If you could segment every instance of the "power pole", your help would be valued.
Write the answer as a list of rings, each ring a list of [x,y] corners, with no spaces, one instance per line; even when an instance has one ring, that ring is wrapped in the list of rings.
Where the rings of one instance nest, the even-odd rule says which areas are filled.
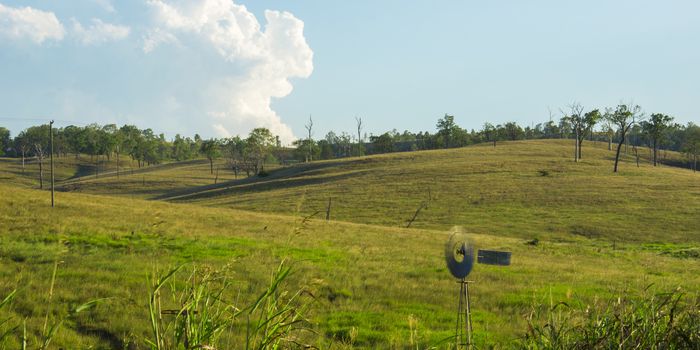
[[[51,184],[51,206],[53,209],[54,205],[54,164],[53,159],[54,155],[53,142],[53,137],[52,126],[54,122],[52,119],[49,124],[50,142],[50,162]]]

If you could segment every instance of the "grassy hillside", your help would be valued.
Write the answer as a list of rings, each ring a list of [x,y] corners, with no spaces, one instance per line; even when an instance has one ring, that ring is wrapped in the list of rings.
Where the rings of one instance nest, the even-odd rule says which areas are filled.
[[[655,168],[643,160],[638,168],[631,153],[623,156],[620,173],[612,173],[613,152],[603,143],[584,143],[583,161],[575,164],[571,159],[572,149],[570,140],[500,142],[497,147],[481,145],[458,149],[403,153],[317,162],[279,169],[267,177],[234,180],[234,175],[220,160],[218,185],[204,160],[176,163],[146,168],[116,179],[113,173],[96,179],[90,175],[59,183],[59,190],[186,202],[209,206],[288,214],[298,212],[324,218],[330,198],[332,219],[403,228],[423,203],[429,204],[416,217],[411,227],[444,230],[454,225],[463,225],[473,232],[511,237],[568,239],[574,236],[622,241],[652,242],[657,241],[683,242],[700,240],[700,216],[694,215],[700,207],[700,176],[687,169],[663,166]]]
[[[317,212],[323,217],[330,197],[332,217],[338,220],[397,227],[406,225],[421,204],[429,199],[428,208],[420,212],[412,227],[445,230],[454,225],[463,225],[473,232],[511,237],[568,239],[576,236],[624,241],[666,241],[675,242],[700,241],[700,176],[686,169],[652,166],[643,163],[638,169],[631,156],[624,157],[619,174],[612,173],[613,154],[601,145],[584,144],[583,160],[578,164],[571,161],[572,147],[568,141],[545,140],[501,143],[495,148],[485,145],[457,149],[382,155],[357,159],[321,162],[300,166],[294,172],[288,169],[275,176],[177,192],[161,198],[204,205],[281,213],[291,213],[298,210],[307,215]]]
[[[55,167],[56,187],[57,191],[82,191],[99,194],[126,195],[132,197],[140,197],[149,198],[174,191],[232,180],[243,177],[240,173],[238,178],[226,165],[224,160],[217,160],[214,164],[214,173],[210,173],[210,165],[207,159],[198,159],[179,162],[174,162],[138,168],[135,163],[128,160],[122,160],[118,174],[115,160],[102,160],[97,175],[94,163],[89,156],[81,155],[78,159],[73,156],[55,158]],[[0,158],[0,181],[26,187],[39,188],[39,169],[38,160],[28,158],[23,171],[20,159]],[[46,159],[44,166],[44,181],[45,188],[49,188],[49,163]]]
[[[70,348],[117,347],[129,342],[143,348],[143,339],[148,332],[146,277],[155,270],[183,262],[195,262],[217,268],[230,264],[229,277],[235,282],[226,297],[243,303],[260,292],[278,262],[287,256],[292,262],[295,272],[285,289],[307,288],[316,297],[310,316],[320,337],[308,340],[325,348],[342,348],[351,343],[358,347],[409,347],[409,318],[418,328],[413,341],[423,347],[439,344],[453,332],[457,286],[444,267],[442,254],[447,232],[311,220],[305,223],[299,216],[281,216],[210,207],[68,193],[59,193],[57,208],[50,209],[47,193],[0,185],[0,297],[19,287],[11,313],[17,321],[26,318],[31,340],[37,338],[49,306],[53,319],[66,312],[69,306],[97,298],[111,298],[94,309],[68,322],[56,337],[54,345]],[[480,345],[492,343],[512,344],[526,329],[524,317],[535,305],[548,304],[550,299],[593,305],[612,295],[654,284],[660,291],[680,287],[695,294],[700,286],[700,263],[687,252],[697,252],[697,244],[673,245],[610,244],[573,235],[569,242],[540,242],[536,247],[516,238],[479,234],[474,236],[478,247],[513,250],[513,265],[509,267],[477,266],[472,276],[476,339]],[[60,261],[53,303],[47,302],[53,262]],[[240,328],[233,328],[230,344],[240,342],[245,332]]]
[[[457,286],[443,265],[443,244],[452,225],[460,225],[473,234],[477,247],[513,251],[512,267],[477,266],[471,275],[476,338],[478,345],[499,344],[510,348],[527,329],[525,316],[559,300],[571,305],[601,306],[605,299],[653,285],[652,291],[667,291],[678,287],[696,297],[700,286],[700,176],[684,169],[637,165],[627,156],[619,174],[612,174],[612,151],[586,143],[582,163],[573,164],[568,141],[525,141],[456,149],[395,154],[319,162],[278,169],[267,177],[233,180],[233,174],[220,170],[220,184],[214,184],[206,162],[201,160],[151,167],[120,175],[107,172],[97,179],[84,171],[84,162],[65,159],[57,166],[60,182],[56,208],[50,209],[48,192],[29,189],[36,186],[31,163],[22,175],[16,160],[0,160],[0,299],[16,288],[18,292],[10,310],[0,310],[0,320],[9,315],[16,321],[26,319],[31,343],[38,340],[47,311],[55,321],[71,307],[89,300],[109,297],[95,309],[68,320],[52,345],[68,348],[122,348],[126,343],[141,349],[149,330],[147,276],[184,262],[212,269],[224,269],[233,286],[225,298],[245,305],[264,289],[274,268],[286,257],[295,270],[284,290],[306,289],[315,297],[309,316],[317,333],[304,340],[324,348],[444,347],[454,330]],[[229,348],[240,343],[246,334],[240,324],[227,332]],[[52,269],[59,262],[55,294],[49,302]],[[422,202],[429,206],[419,213],[411,228],[403,228]],[[330,223],[324,220],[328,198],[332,198]]]

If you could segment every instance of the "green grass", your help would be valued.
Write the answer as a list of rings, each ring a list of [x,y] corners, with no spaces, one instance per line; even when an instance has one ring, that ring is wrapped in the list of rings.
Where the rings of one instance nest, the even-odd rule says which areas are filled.
[[[55,175],[57,191],[87,192],[97,194],[125,195],[130,197],[147,198],[179,190],[233,180],[237,178],[243,178],[244,174],[235,175],[223,159],[219,159],[214,162],[214,174],[211,173],[208,159],[197,159],[179,162],[172,162],[138,168],[136,163],[123,156],[120,162],[120,169],[118,173],[115,158],[101,160],[99,173],[95,174],[95,164],[90,156],[80,155],[77,159],[74,155],[55,157]],[[0,180],[7,183],[13,183],[23,187],[39,188],[39,168],[38,161],[34,159],[27,159],[24,170],[21,165],[21,159],[0,158]],[[49,162],[46,158],[44,166],[44,187],[49,189]]]
[[[621,174],[612,174],[609,151],[585,148],[581,165],[570,162],[568,145],[555,141],[530,141],[452,150],[397,154],[314,164],[280,170],[266,179],[241,180],[241,187],[194,189],[183,183],[161,193],[186,195],[175,203],[132,198],[138,195],[113,188],[100,189],[100,183],[117,179],[90,180],[80,191],[120,194],[130,197],[57,192],[57,208],[50,209],[48,192],[21,188],[21,181],[0,181],[0,299],[18,288],[10,309],[2,311],[17,320],[26,319],[31,341],[39,338],[47,307],[48,292],[54,261],[60,261],[51,314],[58,318],[74,306],[94,299],[109,298],[95,308],[68,320],[51,344],[68,348],[112,348],[129,342],[143,349],[149,333],[148,276],[184,262],[220,268],[229,264],[231,286],[225,296],[236,304],[247,304],[264,289],[281,259],[289,258],[293,269],[286,290],[306,289],[316,297],[309,314],[319,336],[307,339],[322,348],[393,348],[447,346],[443,340],[453,334],[458,287],[444,266],[442,254],[450,225],[460,224],[473,233],[477,247],[513,251],[512,267],[476,266],[470,277],[477,344],[482,347],[493,343],[509,348],[528,331],[526,315],[536,305],[549,305],[550,299],[584,306],[653,284],[653,290],[668,291],[678,287],[692,294],[700,289],[700,261],[693,253],[700,248],[698,221],[700,178],[687,170],[623,163]],[[428,186],[434,199],[409,230],[401,227],[425,197]],[[329,195],[333,197],[333,221],[302,218],[324,207]],[[233,349],[245,335],[236,326],[226,339]],[[540,238],[537,246],[525,243],[534,236]],[[549,170],[549,177],[538,174],[540,169]]]
[[[172,200],[211,206],[290,214],[298,210],[299,198],[304,198],[300,211],[307,215],[317,212],[324,216],[328,200],[332,197],[332,217],[337,220],[388,226],[405,226],[422,202],[431,197],[428,209],[420,212],[412,227],[445,230],[454,225],[462,225],[472,232],[526,238],[568,239],[575,236],[624,241],[639,241],[652,242],[658,238],[665,242],[700,242],[700,215],[695,215],[700,205],[700,177],[689,170],[643,164],[638,169],[629,157],[624,159],[619,174],[612,174],[612,154],[599,143],[596,149],[591,142],[584,145],[584,158],[578,165],[570,159],[571,147],[567,141],[546,140],[503,143],[494,148],[482,145],[459,149],[383,155],[349,160],[320,162],[298,167],[298,171],[249,182],[232,183],[214,188],[203,188],[185,195],[171,196]]]

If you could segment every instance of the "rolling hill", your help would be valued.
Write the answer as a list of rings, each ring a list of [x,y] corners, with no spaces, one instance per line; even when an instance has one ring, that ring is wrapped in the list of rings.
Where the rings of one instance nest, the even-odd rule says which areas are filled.
[[[147,276],[181,263],[212,269],[224,269],[233,283],[226,297],[244,304],[260,292],[281,260],[287,259],[294,271],[284,290],[306,289],[314,298],[308,315],[317,334],[306,339],[321,348],[367,348],[444,347],[454,328],[457,288],[443,264],[443,244],[452,225],[460,225],[472,233],[477,247],[513,251],[512,267],[477,266],[471,275],[476,341],[481,348],[493,345],[512,347],[528,328],[525,315],[548,306],[552,300],[597,308],[605,299],[653,285],[658,292],[679,288],[693,295],[700,289],[700,176],[679,168],[640,166],[627,157],[619,174],[611,174],[611,151],[586,145],[582,163],[571,162],[569,145],[559,141],[526,141],[448,150],[394,154],[319,162],[278,169],[265,178],[232,179],[213,185],[206,164],[175,164],[134,175],[78,178],[63,183],[65,192],[57,192],[57,208],[50,209],[48,193],[29,188],[22,176],[6,171],[15,161],[1,161],[0,199],[0,297],[19,289],[9,314],[14,320],[26,320],[31,342],[39,337],[47,310],[53,319],[66,314],[70,306],[94,299],[109,297],[93,310],[68,322],[54,340],[54,345],[70,348],[142,347],[149,330]],[[239,344],[246,331],[233,327],[228,345]],[[53,265],[58,266],[53,302],[48,300]],[[404,227],[423,200],[428,202],[409,229]],[[331,221],[324,220],[327,199],[331,198]],[[153,179],[143,186],[144,175]]]
[[[700,242],[700,177],[686,169],[662,166],[654,168],[644,161],[638,169],[631,155],[624,156],[620,174],[612,173],[613,152],[606,150],[607,144],[585,143],[582,162],[572,162],[570,142],[558,140],[503,142],[494,148],[487,144],[458,149],[402,153],[316,162],[278,169],[267,177],[233,180],[228,170],[216,186],[204,163],[197,166],[184,165],[150,171],[145,176],[93,179],[61,185],[62,190],[99,194],[117,194],[169,201],[283,214],[299,213],[325,218],[329,200],[333,220],[404,228],[422,205],[427,204],[417,215],[410,227],[445,230],[455,225],[465,226],[472,232],[524,238],[550,238],[565,239],[574,236],[622,241],[652,242],[656,240],[672,242]]]

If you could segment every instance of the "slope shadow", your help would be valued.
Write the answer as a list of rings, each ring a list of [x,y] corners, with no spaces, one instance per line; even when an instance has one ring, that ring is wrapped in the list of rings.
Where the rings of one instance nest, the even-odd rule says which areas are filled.
[[[324,176],[319,170],[338,166],[351,164],[353,162],[341,161],[334,162],[312,163],[296,165],[275,170],[271,172],[265,177],[260,177],[256,176],[214,184],[188,188],[173,191],[151,198],[155,200],[188,200],[215,197],[234,193],[251,192],[259,192],[274,189],[290,188],[295,187],[322,183],[351,177],[369,170],[360,170],[334,175],[328,175]]]
[[[130,168],[121,168],[119,172],[119,176],[124,176],[141,174],[164,170],[197,165],[208,164],[208,160],[196,159],[192,160],[148,166],[136,169]],[[78,165],[78,170],[74,176],[60,182],[59,185],[64,185],[87,180],[95,179],[94,172],[95,170],[94,165]],[[100,172],[98,179],[106,178],[117,177],[117,170],[110,170],[105,172]]]

